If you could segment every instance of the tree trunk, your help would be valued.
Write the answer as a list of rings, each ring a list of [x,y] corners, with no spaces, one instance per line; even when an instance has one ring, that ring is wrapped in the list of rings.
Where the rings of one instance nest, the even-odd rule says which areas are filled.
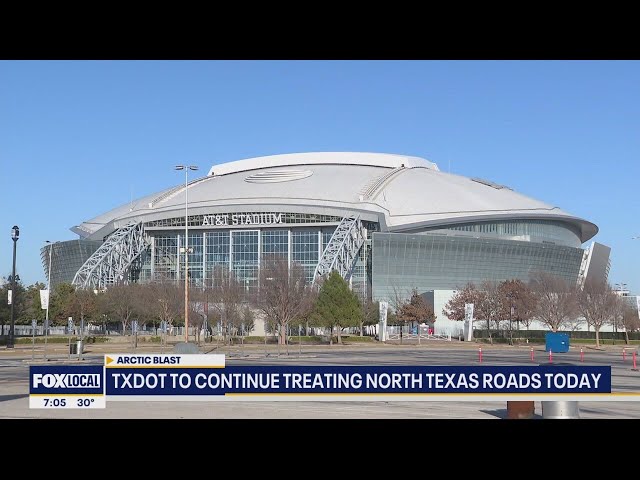
[[[364,322],[360,322],[360,337],[363,337],[363,332]]]
[[[625,327],[625,344],[628,345],[629,345],[629,339],[628,332]]]
[[[596,348],[599,348],[600,346],[600,342],[599,335],[600,329],[598,326],[594,326],[596,341]]]
[[[330,345],[333,345],[333,324],[330,328],[330,334],[329,332],[330,341]]]
[[[341,326],[339,325],[337,325],[337,342],[340,346],[342,344],[341,335]]]
[[[280,339],[279,341],[281,345],[287,344],[286,343],[286,326],[285,324],[281,324],[280,327]]]
[[[509,323],[509,333],[510,345],[513,345],[513,332],[512,325],[512,321],[510,318]]]
[[[221,314],[220,325],[221,323],[223,340],[223,345],[227,345],[227,334],[226,315],[223,307]]]

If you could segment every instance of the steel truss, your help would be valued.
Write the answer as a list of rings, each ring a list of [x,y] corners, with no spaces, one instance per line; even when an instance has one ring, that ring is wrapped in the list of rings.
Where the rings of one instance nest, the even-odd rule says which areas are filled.
[[[366,239],[366,231],[361,222],[360,215],[352,215],[342,219],[325,248],[316,268],[313,279],[314,284],[322,277],[328,274],[333,270],[337,270],[340,275],[346,280],[349,281],[360,250],[364,244]]]
[[[82,266],[75,275],[72,284],[79,288],[86,289],[104,289],[111,285],[119,283],[129,283],[129,272],[131,267],[141,254],[147,249],[150,244],[149,238],[144,231],[143,223],[139,221],[130,223],[118,229],[110,236],[105,241]]]

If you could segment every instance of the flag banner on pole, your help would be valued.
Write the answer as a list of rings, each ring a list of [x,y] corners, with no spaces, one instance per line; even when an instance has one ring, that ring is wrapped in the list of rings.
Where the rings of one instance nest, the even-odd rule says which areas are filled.
[[[47,289],[41,289],[40,291],[41,309],[45,311],[48,307],[49,301],[49,290]]]

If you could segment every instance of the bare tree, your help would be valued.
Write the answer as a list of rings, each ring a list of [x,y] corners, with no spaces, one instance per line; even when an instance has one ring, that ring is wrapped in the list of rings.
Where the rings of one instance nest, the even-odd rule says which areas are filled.
[[[152,283],[145,285],[145,303],[147,307],[160,321],[165,323],[167,329],[173,327],[175,320],[180,317],[184,309],[184,303],[183,290],[178,285],[175,280],[167,278],[159,278]]]
[[[434,322],[436,317],[431,306],[427,304],[426,300],[418,293],[417,289],[414,289],[409,300],[402,303],[398,312],[398,318],[405,323],[410,322],[412,326],[414,323],[429,322]]]
[[[96,295],[93,291],[84,289],[76,289],[74,297],[74,306],[80,317],[81,325],[84,325],[85,317],[88,316],[90,317],[97,312],[97,303]]]
[[[618,304],[622,311],[619,318],[623,328],[625,332],[625,343],[629,345],[629,332],[636,332],[640,330],[640,321],[639,314],[636,308],[634,308],[627,304],[620,298]]]
[[[315,298],[314,289],[307,283],[304,269],[299,263],[293,263],[289,269],[287,257],[276,255],[264,259],[260,271],[260,287],[254,302],[257,309],[263,313],[267,321],[274,323],[280,332],[279,344],[286,344],[287,327],[293,321],[297,320],[302,321],[311,309]]]
[[[235,328],[241,324],[243,302],[246,296],[245,291],[242,285],[237,279],[233,271],[229,270],[226,266],[218,266],[214,268],[213,276],[215,282],[211,289],[212,303],[212,309],[218,313],[223,332],[224,343],[230,342]]]
[[[530,288],[535,299],[536,304],[535,315],[537,319],[554,332],[566,328],[571,320],[575,319],[578,313],[577,296],[576,287],[566,281],[561,277],[545,272],[534,272],[530,281]]]
[[[466,284],[463,288],[458,290],[449,300],[445,306],[442,312],[444,316],[451,320],[462,321],[465,319],[465,304],[469,303],[474,304],[474,308],[479,303],[480,297],[479,293],[474,284],[470,282]]]
[[[146,283],[141,283],[139,284],[135,284],[135,304],[134,308],[136,317],[141,328],[145,327],[146,325],[151,324],[155,328],[159,321],[157,309],[155,304],[158,301],[152,291],[152,284]]]
[[[598,282],[591,280],[587,280],[582,288],[578,292],[578,309],[588,325],[594,328],[596,339],[596,348],[600,348],[600,329],[607,324],[612,324],[615,320],[619,308],[617,305],[621,302],[621,298],[616,295],[608,284],[604,282]]]
[[[362,304],[363,315],[362,320],[360,326],[360,336],[364,336],[363,335],[364,326],[373,325],[377,324],[379,321],[379,314],[380,302],[378,301],[367,300]]]
[[[610,323],[617,330],[623,330],[625,334],[625,344],[629,345],[629,332],[635,332],[640,330],[640,317],[636,305],[629,304],[624,297],[617,296],[617,301],[613,307],[612,316]]]
[[[535,301],[526,285],[521,281],[517,279],[511,280],[506,280],[500,283],[498,288],[502,297],[503,309],[501,316],[508,319],[508,323],[510,344],[513,344],[513,322],[515,321],[518,327],[521,322],[525,323],[528,329],[535,307]]]
[[[206,284],[203,286],[190,286],[189,293],[189,320],[190,327],[194,327],[195,338],[198,343],[201,341],[200,336],[206,324],[209,320],[209,311],[210,289],[206,288]]]
[[[492,321],[496,326],[499,331],[501,316],[504,311],[503,298],[498,287],[498,283],[493,281],[483,281],[480,287],[478,302],[474,309],[474,314],[480,320],[484,320],[486,323],[488,337],[491,345],[493,342],[491,327]]]
[[[520,319],[519,322],[520,323],[525,326],[526,329],[529,330],[531,325],[535,319],[534,317],[535,309],[535,303],[531,315]]]
[[[203,310],[196,309],[194,305],[190,301],[189,316],[189,327],[194,329],[195,342],[200,343],[200,336],[205,324],[205,315]]]
[[[214,308],[209,308],[207,315],[207,323],[211,326],[212,332],[217,338],[222,332],[217,328],[222,325],[220,311]]]
[[[119,320],[122,326],[122,334],[125,335],[127,329],[131,319],[136,310],[137,300],[133,285],[116,284],[109,287],[101,296],[106,312]]]
[[[244,333],[245,335],[249,335],[253,331],[255,327],[255,323],[256,313],[249,305],[245,305],[242,312],[242,321]]]
[[[402,306],[411,296],[411,291],[407,290],[403,290],[396,285],[392,285],[391,297],[389,300],[389,306],[393,311],[396,318],[397,314]]]
[[[565,328],[571,332],[578,331],[582,328],[585,323],[585,319],[581,317],[577,317],[573,319],[569,319],[566,323],[566,324]]]

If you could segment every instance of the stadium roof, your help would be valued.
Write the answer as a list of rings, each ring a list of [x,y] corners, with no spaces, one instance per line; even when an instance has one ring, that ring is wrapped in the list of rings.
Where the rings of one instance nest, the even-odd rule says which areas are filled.
[[[534,219],[563,221],[577,228],[583,243],[598,233],[597,226],[550,205],[516,192],[506,186],[482,179],[441,172],[435,163],[418,157],[376,153],[340,152],[311,152],[251,158],[212,166],[207,176],[193,180],[188,185],[189,215],[222,213],[271,211],[312,213],[342,216],[350,212],[359,212],[364,220],[379,221],[382,231],[411,231],[424,227],[455,223],[516,219]],[[184,216],[185,188],[183,183],[176,186],[123,205],[72,228],[74,232],[85,238],[99,239],[132,219],[153,220]]]

